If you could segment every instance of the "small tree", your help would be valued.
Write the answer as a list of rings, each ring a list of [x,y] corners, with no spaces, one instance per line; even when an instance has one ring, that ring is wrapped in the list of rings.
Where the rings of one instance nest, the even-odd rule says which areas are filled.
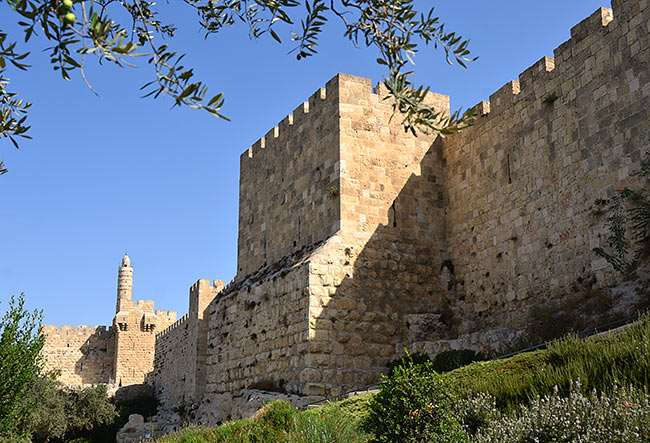
[[[99,385],[78,389],[68,388],[61,385],[48,375],[37,379],[29,390],[28,397],[40,399],[24,420],[20,424],[20,429],[27,433],[33,442],[45,442],[51,439],[61,439],[66,441],[78,437],[95,437],[105,431],[101,426],[112,425],[116,417],[115,407],[109,399],[105,385]]]
[[[600,247],[592,249],[595,254],[604,258],[617,272],[624,273],[630,271],[635,261],[650,257],[650,153],[647,153],[642,162],[640,170],[635,174],[641,178],[641,186],[636,189],[626,188],[617,192],[611,201],[597,201],[597,203],[608,205],[607,210],[609,214],[606,224],[610,234],[607,239],[607,250]],[[629,255],[634,254],[631,261]]]
[[[380,391],[371,401],[369,405],[370,413],[363,427],[374,434],[373,442],[399,443],[450,442],[466,442],[467,438],[459,422],[453,413],[455,397],[446,379],[434,371],[432,361],[426,361],[417,365],[408,353],[406,358],[394,368],[391,377],[382,376],[383,380]]]
[[[13,295],[9,302],[8,310],[4,315],[0,324],[0,437],[8,437],[17,433],[17,425],[28,413],[38,399],[33,398],[25,402],[26,393],[39,376],[43,368],[44,361],[40,353],[43,347],[45,338],[40,335],[42,316],[42,312],[37,310],[29,312],[24,309],[24,293],[16,299]]]

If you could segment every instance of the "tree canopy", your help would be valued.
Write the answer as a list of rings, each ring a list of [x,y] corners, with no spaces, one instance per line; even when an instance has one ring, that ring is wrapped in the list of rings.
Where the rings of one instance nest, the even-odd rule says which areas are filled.
[[[0,0],[8,3],[24,35],[9,35],[0,28],[0,138],[7,138],[18,148],[18,138],[29,138],[28,112],[31,104],[17,92],[11,90],[10,72],[30,69],[28,48],[34,47],[39,38],[47,42],[51,66],[66,80],[70,80],[72,71],[78,70],[87,86],[92,89],[84,74],[84,67],[88,57],[95,57],[101,63],[111,63],[121,67],[143,64],[151,68],[153,79],[141,87],[144,97],[170,97],[174,106],[187,106],[205,111],[216,117],[228,119],[222,112],[224,97],[222,93],[208,94],[208,85],[197,79],[193,68],[184,64],[184,53],[172,49],[175,26],[160,19],[159,8],[180,7],[177,3],[158,6],[155,2],[144,0]],[[194,9],[206,38],[230,26],[241,24],[248,27],[249,36],[254,39],[269,36],[279,43],[289,39],[292,51],[299,60],[316,55],[320,38],[329,20],[340,20],[344,26],[344,35],[352,44],[375,48],[378,54],[377,63],[384,66],[387,72],[384,79],[394,110],[402,113],[404,130],[415,134],[419,131],[447,134],[465,128],[472,116],[471,110],[464,113],[457,111],[451,115],[436,111],[423,102],[429,88],[413,84],[408,66],[422,45],[442,49],[449,63],[455,61],[463,67],[470,60],[469,41],[453,32],[448,32],[432,8],[422,11],[410,0],[235,0],[184,0],[184,5]],[[0,161],[0,175],[7,172]]]
[[[27,416],[39,398],[26,398],[31,386],[40,376],[44,363],[43,357],[40,353],[46,337],[39,335],[43,313],[39,311],[29,312],[24,309],[24,297],[22,293],[17,299],[12,296],[10,300],[6,311],[0,321],[0,440],[16,435],[18,431],[18,423]]]

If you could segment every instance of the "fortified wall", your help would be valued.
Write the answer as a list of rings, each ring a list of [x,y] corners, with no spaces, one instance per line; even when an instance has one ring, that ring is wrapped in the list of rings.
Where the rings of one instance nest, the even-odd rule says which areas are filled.
[[[87,326],[66,326],[48,325],[43,326],[42,332],[46,337],[43,353],[46,358],[45,369],[59,371],[58,381],[69,386],[80,386],[98,384],[106,384],[118,386],[141,384],[145,382],[145,378],[153,369],[155,341],[155,332],[165,329],[176,320],[176,311],[154,310],[154,302],[150,300],[132,300],[132,291],[133,271],[129,257],[125,255],[118,270],[117,301],[116,312],[112,327],[98,326],[94,328]]]
[[[591,252],[593,248],[605,245],[603,202],[612,197],[616,190],[640,185],[634,172],[639,171],[641,158],[650,150],[650,11],[647,1],[613,0],[613,9],[601,8],[571,30],[571,39],[554,50],[554,58],[545,57],[522,73],[517,81],[509,82],[479,107],[482,115],[470,129],[443,140],[443,150],[446,161],[445,178],[448,196],[447,231],[450,258],[456,273],[449,295],[456,299],[456,314],[461,320],[460,332],[506,325],[516,330],[525,326],[524,308],[550,297],[562,297],[588,282],[602,286],[613,281],[613,271],[606,261]]]
[[[148,382],[154,385],[157,396],[162,403],[178,404],[199,401],[202,397],[206,386],[205,367],[207,355],[207,306],[224,287],[224,282],[220,280],[199,280],[190,288],[189,305],[189,313],[155,336],[155,358],[152,372],[147,377]],[[168,375],[161,378],[161,374]]]
[[[114,380],[114,332],[112,327],[100,326],[94,327],[83,325],[76,328],[72,325],[44,325],[41,332],[47,336],[43,352],[46,357],[45,370],[60,370],[58,380],[67,385],[89,385],[97,383],[108,383]]]
[[[451,348],[496,349],[511,342],[526,325],[528,309],[550,298],[564,298],[583,282],[602,286],[612,282],[615,276],[604,261],[594,256],[591,248],[605,244],[604,216],[598,204],[624,186],[636,186],[641,157],[650,150],[650,9],[648,1],[613,0],[613,10],[603,8],[571,30],[571,39],[556,49],[554,59],[546,57],[477,106],[479,116],[474,127],[443,139],[424,135],[416,138],[404,132],[380,86],[373,91],[369,79],[338,74],[241,157],[238,275],[221,292],[205,280],[199,293],[209,294],[205,310],[196,310],[156,338],[156,367],[152,381],[170,409],[177,402],[201,400],[203,411],[215,410],[228,397],[253,387],[319,397],[373,384],[391,359],[401,356],[404,347],[433,353]],[[429,99],[436,110],[449,112],[448,97],[432,93]],[[177,369],[196,351],[197,359],[185,374]],[[205,367],[200,359],[204,328],[205,323]],[[205,386],[197,375],[204,366]]]

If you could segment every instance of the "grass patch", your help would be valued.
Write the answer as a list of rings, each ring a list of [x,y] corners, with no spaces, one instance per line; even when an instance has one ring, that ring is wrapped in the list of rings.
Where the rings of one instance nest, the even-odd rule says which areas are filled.
[[[467,396],[473,393],[484,392],[494,396],[500,409],[510,410],[521,404],[526,404],[539,395],[549,395],[557,385],[560,394],[568,395],[571,380],[580,380],[585,393],[594,390],[607,393],[614,384],[641,387],[650,385],[650,359],[646,358],[650,351],[650,317],[646,314],[637,321],[621,331],[604,336],[587,339],[582,339],[572,336],[550,344],[547,349],[517,355],[508,359],[473,363],[449,373],[448,377],[459,386],[462,395]]]
[[[287,442],[320,443],[359,443],[368,441],[369,436],[359,429],[355,413],[363,411],[368,400],[356,399],[343,399],[340,406],[332,404],[308,411],[301,411],[290,406],[288,401],[275,401],[268,404],[252,418],[228,422],[216,428],[196,427],[187,428],[175,434],[157,439],[162,443],[263,443],[283,443]]]

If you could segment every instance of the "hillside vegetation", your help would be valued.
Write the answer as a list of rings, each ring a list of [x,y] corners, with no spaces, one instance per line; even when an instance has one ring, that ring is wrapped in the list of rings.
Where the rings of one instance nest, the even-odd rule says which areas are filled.
[[[650,317],[644,314],[638,321],[622,330],[589,339],[572,337],[550,344],[547,349],[517,355],[506,359],[473,363],[440,376],[432,370],[430,363],[417,364],[408,361],[383,382],[380,393],[360,395],[307,411],[296,410],[284,402],[271,402],[253,418],[229,422],[216,428],[188,428],[176,434],[160,438],[158,442],[355,442],[366,441],[389,442],[454,441],[502,442],[556,441],[597,442],[650,442],[650,398],[648,391],[650,372]]]

